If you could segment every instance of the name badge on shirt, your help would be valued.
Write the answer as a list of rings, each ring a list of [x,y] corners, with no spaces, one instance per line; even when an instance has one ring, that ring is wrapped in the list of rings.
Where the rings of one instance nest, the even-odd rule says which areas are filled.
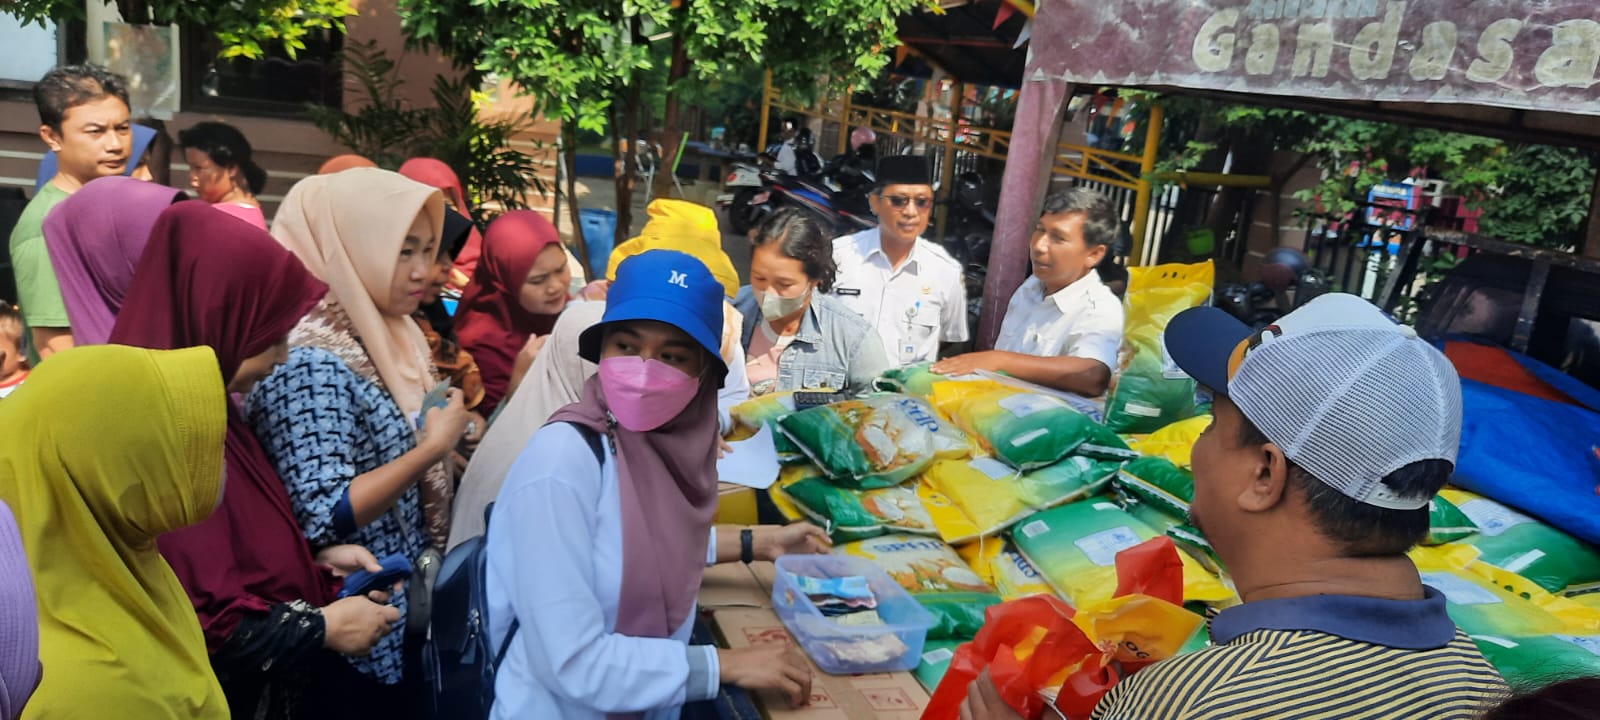
[[[848,288],[836,287],[833,291],[836,295],[843,296],[856,297],[860,296],[862,291],[857,288]]]

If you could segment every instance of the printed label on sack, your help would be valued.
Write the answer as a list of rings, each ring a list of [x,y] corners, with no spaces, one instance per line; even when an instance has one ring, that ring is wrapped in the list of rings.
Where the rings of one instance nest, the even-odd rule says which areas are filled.
[[[1458,505],[1459,509],[1479,527],[1481,533],[1487,536],[1497,536],[1506,530],[1521,524],[1534,522],[1533,518],[1522,514],[1488,499],[1476,499]]]
[[[1445,595],[1449,603],[1460,605],[1473,605],[1500,604],[1504,602],[1491,591],[1470,581],[1447,572],[1425,572],[1421,574],[1423,584],[1433,587]]]
[[[1153,418],[1160,416],[1162,412],[1160,408],[1135,402],[1127,402],[1124,407],[1124,411],[1131,415]]]
[[[1162,351],[1162,374],[1165,379],[1172,380],[1182,380],[1189,379],[1189,375],[1181,369],[1171,354],[1165,342],[1165,335],[1163,331],[1160,340],[1160,344]]]
[[[1021,532],[1028,538],[1031,539],[1048,532],[1050,528],[1046,522],[1042,520],[1036,520],[1025,525],[1021,528]]]
[[[1584,636],[1562,635],[1554,635],[1553,637],[1572,644],[1589,652],[1600,657],[1600,636]]]
[[[970,461],[969,466],[987,476],[992,480],[1003,480],[1015,477],[1019,473],[1003,462],[987,457],[980,457]]]
[[[1039,412],[1060,408],[1062,404],[1058,401],[1047,396],[1019,393],[1003,398],[996,403],[1019,419]]]
[[[1137,545],[1141,542],[1140,536],[1127,526],[1119,526],[1075,540],[1075,545],[1095,564],[1104,567],[1114,566],[1117,553]]]
[[[936,665],[948,662],[952,659],[954,654],[952,650],[948,648],[939,648],[926,653],[922,657],[923,664]]]
[[[1513,557],[1505,562],[1502,569],[1514,573],[1521,573],[1536,562],[1544,558],[1545,554],[1542,550],[1534,549]]]
[[[1020,447],[1035,440],[1048,435],[1048,429],[1044,428],[1038,428],[1034,430],[1020,435],[1014,438],[1010,444],[1014,447]]]

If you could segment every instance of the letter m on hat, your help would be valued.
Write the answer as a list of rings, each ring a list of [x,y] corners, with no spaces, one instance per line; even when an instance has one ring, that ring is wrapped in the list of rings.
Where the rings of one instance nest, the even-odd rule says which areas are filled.
[[[669,284],[675,285],[683,288],[688,289],[687,281],[687,277],[685,273],[677,270],[672,270],[670,273]]]

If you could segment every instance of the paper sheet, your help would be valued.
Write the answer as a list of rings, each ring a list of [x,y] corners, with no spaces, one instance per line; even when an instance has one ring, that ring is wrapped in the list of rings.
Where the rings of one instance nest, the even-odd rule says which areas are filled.
[[[720,481],[763,490],[767,489],[778,479],[780,468],[773,431],[770,425],[764,425],[759,432],[746,440],[731,442],[732,450],[717,461],[718,476]]]

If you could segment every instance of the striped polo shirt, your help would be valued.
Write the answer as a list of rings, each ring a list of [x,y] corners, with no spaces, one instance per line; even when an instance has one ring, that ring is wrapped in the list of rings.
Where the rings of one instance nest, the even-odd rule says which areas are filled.
[[[1096,720],[1385,718],[1471,720],[1508,692],[1503,679],[1447,615],[1445,596],[1426,586],[1423,600],[1403,601],[1343,595],[1326,595],[1250,602],[1221,612],[1211,621],[1213,647],[1154,664],[1123,680],[1104,697],[1092,715]]]

